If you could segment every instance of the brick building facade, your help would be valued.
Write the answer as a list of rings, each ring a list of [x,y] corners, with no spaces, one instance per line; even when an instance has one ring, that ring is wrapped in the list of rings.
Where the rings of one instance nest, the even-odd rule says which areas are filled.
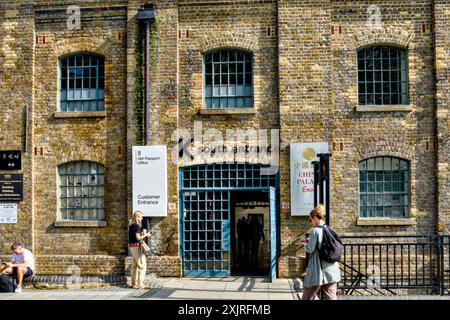
[[[292,238],[310,227],[307,217],[292,216],[290,210],[290,143],[327,142],[331,154],[331,217],[333,226],[338,232],[348,235],[392,235],[449,233],[449,84],[449,24],[450,4],[444,0],[337,1],[333,0],[298,1],[294,0],[156,0],[150,47],[150,110],[149,145],[166,145],[169,151],[178,149],[174,129],[193,131],[201,124],[201,134],[217,132],[225,136],[226,129],[279,130],[279,172],[275,185],[277,193],[278,276],[283,277],[298,275],[299,262],[289,244]],[[23,201],[18,202],[18,224],[0,224],[0,254],[7,255],[11,241],[22,241],[37,255],[37,274],[70,274],[68,267],[74,264],[80,267],[82,274],[123,274],[129,265],[127,246],[127,226],[132,212],[131,147],[140,143],[142,110],[136,78],[141,67],[136,49],[139,44],[138,10],[147,1],[79,1],[81,26],[74,28],[68,27],[73,11],[68,11],[71,1],[16,1],[0,3],[0,150],[23,150],[22,170],[2,173],[22,173],[24,180]],[[390,157],[407,160],[409,170],[407,213],[404,217],[373,218],[360,216],[359,162],[374,157]],[[185,168],[208,163],[210,155],[203,155],[192,160],[168,161],[168,202],[173,204],[165,218],[152,218],[146,222],[155,233],[150,242],[153,252],[149,258],[149,271],[163,275],[179,275],[183,273],[184,246],[180,243],[184,231],[179,229],[183,206],[181,171]],[[361,49],[377,45],[401,48],[406,52],[407,102],[378,105],[361,104],[358,95],[358,55]],[[205,55],[219,49],[229,49],[250,53],[252,57],[251,108],[205,108]],[[76,161],[86,161],[104,166],[104,185],[103,216],[99,219],[64,219],[61,208],[61,166]],[[64,57],[80,53],[93,54],[104,58],[104,108],[94,110],[62,111],[61,92],[62,62]],[[28,106],[28,122],[25,130],[24,105]]]

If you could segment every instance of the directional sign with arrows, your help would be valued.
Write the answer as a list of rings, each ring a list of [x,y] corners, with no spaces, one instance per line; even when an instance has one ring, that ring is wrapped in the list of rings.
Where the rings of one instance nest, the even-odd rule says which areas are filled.
[[[0,170],[21,170],[21,151],[13,150],[15,151],[0,151]]]

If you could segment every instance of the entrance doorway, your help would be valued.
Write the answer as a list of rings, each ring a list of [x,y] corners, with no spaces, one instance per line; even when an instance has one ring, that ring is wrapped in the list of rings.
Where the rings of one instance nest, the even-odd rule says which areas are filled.
[[[263,165],[242,163],[233,164],[207,164],[181,168],[180,173],[180,251],[184,276],[227,276],[234,272],[250,272],[254,274],[260,272],[275,278],[278,252],[277,237],[277,229],[278,213],[276,201],[276,186],[278,178],[277,174],[267,175],[262,172]],[[243,265],[243,258],[239,258],[237,247],[238,243],[236,214],[239,218],[245,215],[253,225],[260,223],[263,229],[265,241],[253,241],[251,245],[253,255],[248,257],[250,264]],[[267,204],[266,208],[262,206],[260,211],[249,212],[244,203],[249,200]],[[266,252],[270,252],[269,258]]]
[[[269,199],[267,190],[261,191],[235,191],[231,192],[231,199],[230,203],[231,215],[231,274],[243,276],[269,276],[270,246],[269,248],[270,232]]]

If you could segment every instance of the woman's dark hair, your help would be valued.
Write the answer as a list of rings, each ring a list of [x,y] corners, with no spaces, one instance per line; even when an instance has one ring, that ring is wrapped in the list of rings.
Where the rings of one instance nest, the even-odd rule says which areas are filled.
[[[23,247],[22,243],[18,242],[16,242],[12,244],[11,249],[11,250],[15,250],[20,247]]]

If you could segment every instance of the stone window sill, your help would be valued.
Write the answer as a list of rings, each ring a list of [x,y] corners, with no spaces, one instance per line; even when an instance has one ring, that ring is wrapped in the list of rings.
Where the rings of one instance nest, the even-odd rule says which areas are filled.
[[[357,221],[357,225],[360,226],[405,226],[416,225],[416,219],[414,218],[401,218],[397,219],[383,218],[358,218]]]
[[[200,110],[200,114],[205,115],[242,115],[247,114],[249,115],[256,114],[256,112],[254,108],[211,108],[205,109],[207,108],[203,108],[201,109]]]
[[[83,118],[106,117],[106,111],[83,111],[81,112],[55,112],[54,115],[55,118]]]
[[[357,112],[409,112],[413,110],[413,107],[410,105],[369,105],[371,106],[363,105],[359,105],[355,108]]]
[[[94,228],[103,227],[107,227],[107,222],[106,220],[96,221],[80,221],[60,220],[56,220],[55,223],[55,227],[90,227]]]

